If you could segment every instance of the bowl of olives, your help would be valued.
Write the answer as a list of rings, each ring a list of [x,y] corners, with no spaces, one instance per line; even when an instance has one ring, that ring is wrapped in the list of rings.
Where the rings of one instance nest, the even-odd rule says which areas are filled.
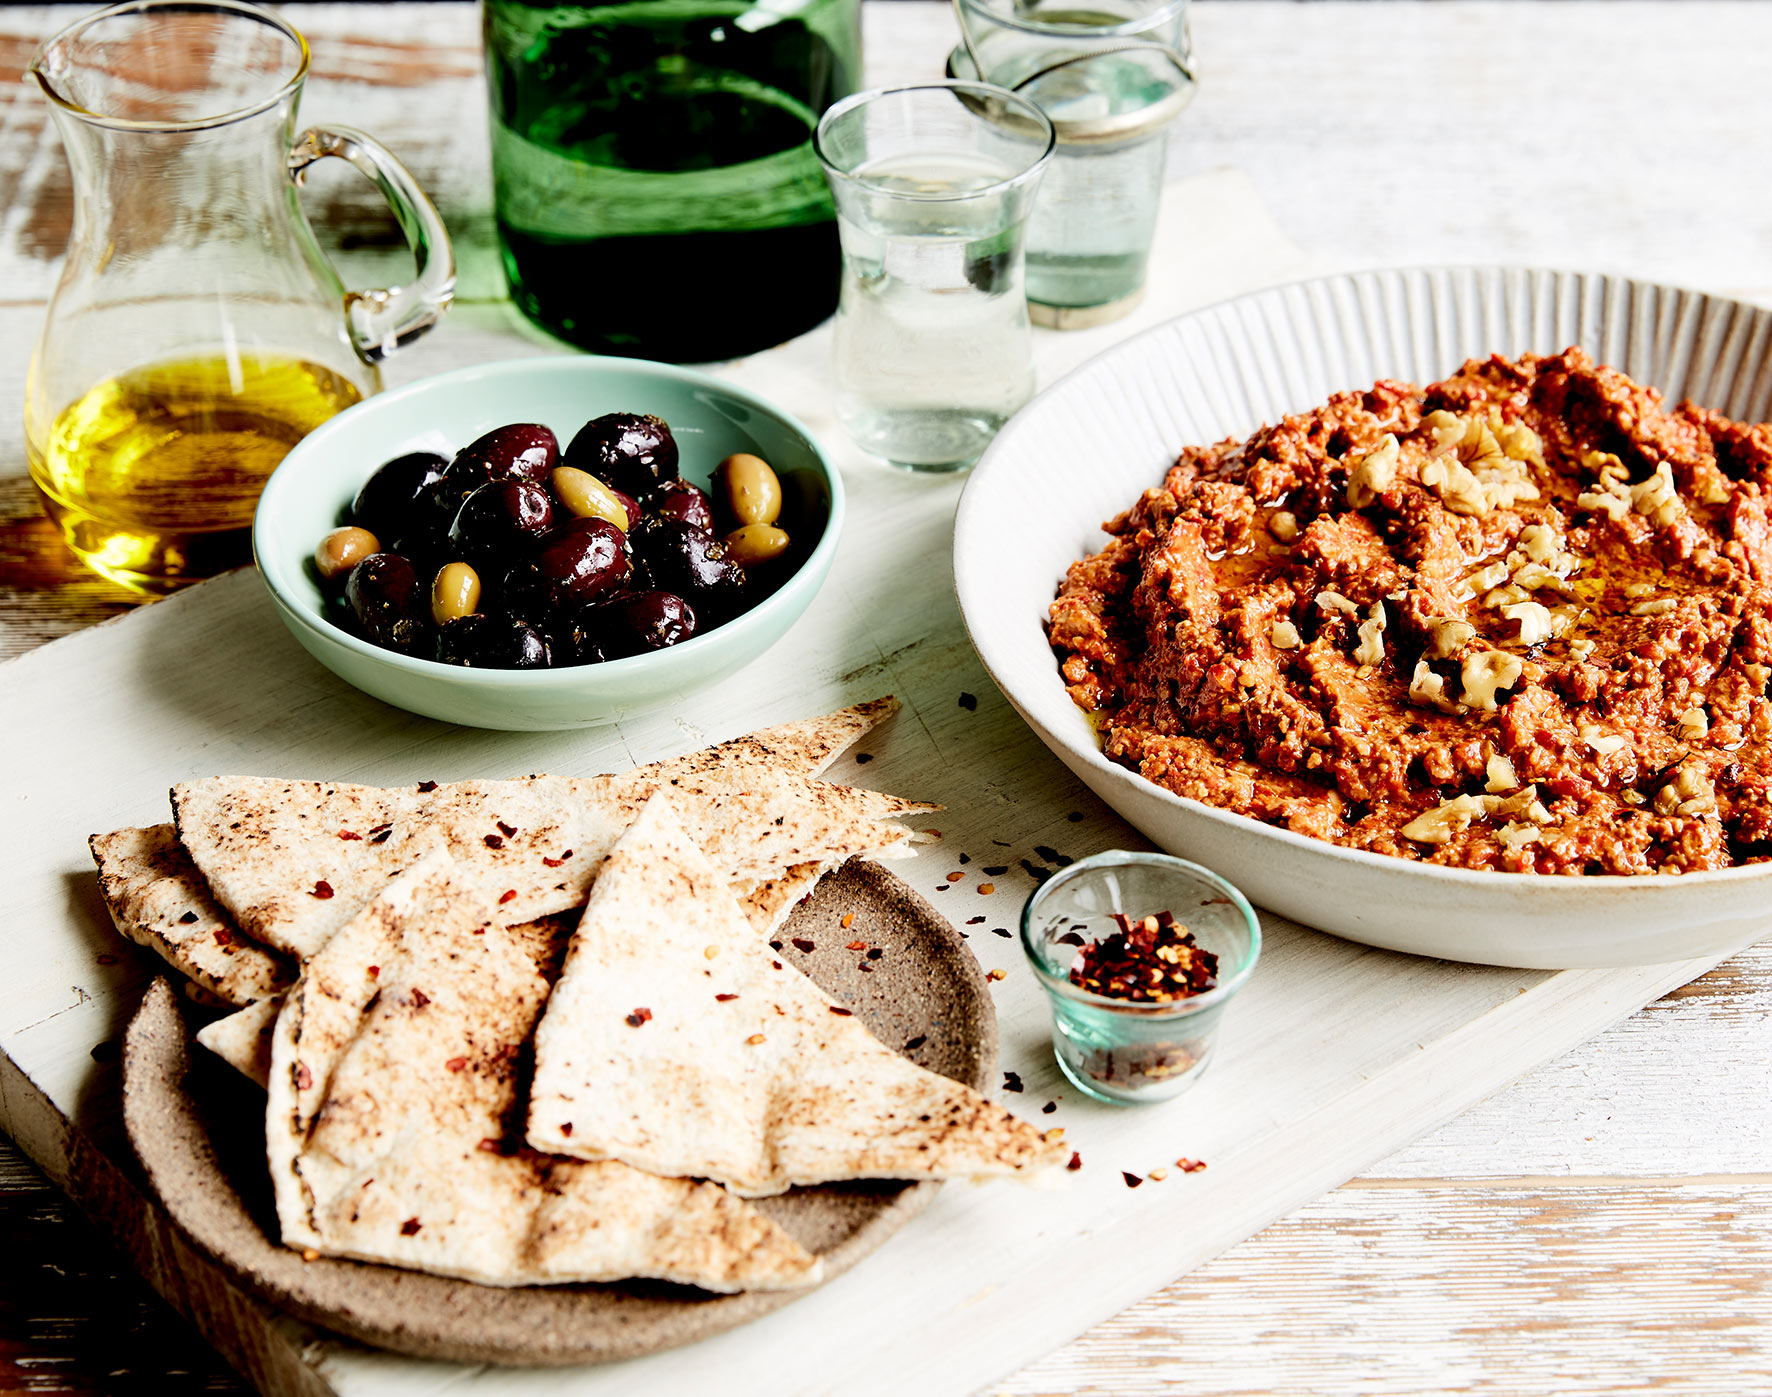
[[[637,360],[577,356],[500,362],[449,372],[370,398],[328,421],[292,448],[263,491],[254,524],[254,556],[282,618],[303,647],[344,680],[382,700],[424,715],[473,726],[517,730],[585,727],[682,698],[763,655],[807,609],[834,561],[843,510],[842,482],[804,427],[761,398],[695,370]]]

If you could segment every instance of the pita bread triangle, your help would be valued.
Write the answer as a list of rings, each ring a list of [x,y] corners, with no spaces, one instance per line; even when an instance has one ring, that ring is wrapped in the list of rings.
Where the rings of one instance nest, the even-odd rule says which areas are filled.
[[[530,950],[491,920],[499,896],[435,850],[398,877],[309,962],[278,1017],[273,1036],[267,1115],[267,1146],[283,1240],[287,1246],[506,1286],[648,1277],[719,1290],[799,1288],[819,1279],[820,1263],[766,1216],[712,1183],[642,1173],[624,1165],[553,1159],[520,1147],[524,1048],[548,991]]]
[[[652,1172],[714,1178],[742,1196],[769,1196],[793,1186],[863,1178],[923,1179],[1029,1172],[1063,1162],[1067,1151],[966,1086],[918,1067],[886,1046],[805,976],[775,959],[739,911],[727,881],[695,844],[672,808],[674,792],[655,796],[613,850],[595,886],[536,1035],[536,1064],[526,1138],[538,1149],[590,1159],[615,1158]],[[644,1023],[631,1022],[637,1005],[650,1010]]]
[[[546,776],[396,789],[247,777],[217,777],[175,786],[172,797],[179,838],[216,899],[249,936],[297,956],[311,956],[398,871],[439,844],[459,863],[516,893],[504,910],[509,922],[523,922],[580,906],[601,860],[653,790],[666,784],[708,855],[738,883],[765,883],[800,863],[831,867],[857,852],[908,857],[915,835],[893,822],[900,816],[938,808],[865,789],[824,783],[757,758],[758,744],[772,732],[795,733],[807,725],[789,725],[730,743],[731,763],[706,764],[709,752],[637,769],[620,777],[573,778]],[[803,765],[833,758],[841,734],[867,730],[859,716],[834,725],[839,737],[781,739],[788,759]],[[759,912],[766,925],[785,911],[771,902]]]
[[[898,711],[900,703],[894,696],[887,696],[829,714],[769,727],[675,758],[652,763],[621,775],[656,784],[671,777],[718,769],[730,772],[749,766],[812,777],[819,776],[856,741]]]
[[[88,843],[99,872],[100,889],[117,929],[128,939],[153,951],[204,989],[231,1005],[246,1005],[277,992],[294,980],[297,971],[286,957],[242,935],[211,896],[207,885],[179,842],[172,824],[93,835]]]

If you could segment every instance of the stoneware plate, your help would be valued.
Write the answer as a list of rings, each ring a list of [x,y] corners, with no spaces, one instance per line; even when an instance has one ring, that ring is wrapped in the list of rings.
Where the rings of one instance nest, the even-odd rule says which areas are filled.
[[[1454,960],[1542,968],[1619,966],[1719,954],[1756,940],[1772,922],[1772,864],[1676,877],[1545,877],[1441,868],[1334,846],[1173,795],[1103,757],[1088,721],[1065,692],[1042,626],[1065,567],[1106,543],[1099,526],[1160,480],[1182,445],[1216,443],[1386,376],[1426,384],[1450,373],[1469,357],[1557,351],[1575,344],[1636,379],[1750,422],[1772,416],[1772,313],[1730,300],[1608,276],[1539,270],[1451,268],[1337,275],[1267,290],[1186,315],[1116,345],[1042,393],[1005,427],[974,471],[958,509],[954,561],[958,599],[972,642],[993,679],[1037,734],[1097,794],[1163,849],[1214,868],[1262,906],[1355,941]]]
[[[262,1091],[198,1048],[171,987],[161,980],[151,989],[127,1033],[124,1057],[125,1127],[151,1185],[177,1226],[241,1288],[304,1320],[368,1344],[423,1358],[508,1365],[563,1365],[623,1359],[705,1338],[784,1306],[806,1291],[716,1295],[659,1282],[505,1289],[382,1266],[327,1259],[307,1262],[279,1245],[264,1152]],[[878,1038],[923,1066],[986,1092],[994,1083],[997,1046],[996,1021],[985,978],[960,936],[926,901],[878,864],[856,859],[823,880],[783,928],[781,956],[850,1007]],[[858,1182],[799,1189],[755,1203],[824,1260],[827,1282],[846,1271],[929,1204],[939,1183]],[[842,948],[857,937],[886,951],[872,962]],[[793,946],[794,935],[814,943],[809,954]],[[839,936],[835,930],[850,911],[855,922]]]

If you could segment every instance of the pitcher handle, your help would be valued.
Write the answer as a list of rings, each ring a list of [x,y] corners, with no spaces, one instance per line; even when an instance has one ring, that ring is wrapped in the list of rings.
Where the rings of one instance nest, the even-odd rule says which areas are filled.
[[[289,156],[288,167],[292,180],[301,185],[308,166],[329,155],[345,159],[376,184],[395,214],[415,258],[416,275],[409,284],[393,288],[346,291],[346,317],[358,352],[369,362],[379,362],[435,325],[452,301],[455,289],[454,257],[445,226],[437,210],[398,159],[372,137],[350,128],[310,129],[301,134]]]

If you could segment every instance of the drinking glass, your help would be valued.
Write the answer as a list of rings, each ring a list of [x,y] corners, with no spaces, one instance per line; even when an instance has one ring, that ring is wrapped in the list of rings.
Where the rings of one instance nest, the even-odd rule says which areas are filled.
[[[957,471],[973,464],[1002,424],[1033,395],[1035,384],[1024,282],[1023,235],[1033,193],[1053,146],[1053,125],[1033,102],[987,83],[951,82],[863,93],[831,107],[819,124],[814,144],[836,200],[844,273],[835,324],[835,373],[838,416],[859,446],[897,466],[922,471]]]
[[[1020,929],[1024,952],[1052,1002],[1054,1053],[1063,1072],[1082,1092],[1101,1100],[1127,1104],[1167,1100],[1187,1089],[1207,1068],[1225,1007],[1247,981],[1260,955],[1260,923],[1244,896],[1232,885],[1200,865],[1159,853],[1111,851],[1080,860],[1041,884],[1025,905]],[[1166,911],[1219,961],[1216,987],[1194,996],[1167,1002],[1144,1002],[1104,997],[1072,983],[1069,970],[1083,943],[1101,940],[1118,930],[1114,913],[1137,919]]]
[[[1129,312],[1141,299],[1161,189],[1169,129],[1193,96],[1186,0],[953,0],[963,39],[948,61],[949,76],[997,83],[1035,101],[1054,123],[1058,146],[1031,218],[1027,238],[1027,288],[1035,322],[1059,328],[1080,328],[1110,321]]]
[[[237,0],[128,0],[77,20],[46,43],[30,64],[67,151],[74,193],[71,243],[28,374],[25,421],[30,474],[67,544],[88,566],[123,584],[156,594],[250,559],[249,528],[263,482],[294,443],[330,416],[381,388],[377,362],[433,325],[450,303],[455,277],[448,239],[438,213],[397,160],[370,137],[342,127],[293,133],[309,52],[304,38],[275,14]],[[327,156],[345,159],[378,185],[408,236],[418,269],[410,285],[347,292],[316,242],[295,194],[306,168]]]

